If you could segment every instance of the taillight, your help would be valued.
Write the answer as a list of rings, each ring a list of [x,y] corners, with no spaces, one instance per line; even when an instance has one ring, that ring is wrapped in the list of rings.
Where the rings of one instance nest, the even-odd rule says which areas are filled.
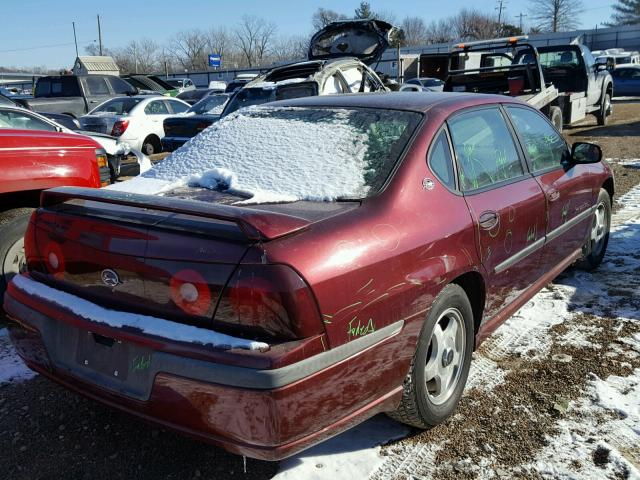
[[[170,278],[170,291],[171,297],[175,304],[185,312],[189,314],[201,316],[205,314],[209,308],[211,303],[211,293],[207,282],[201,274],[194,270],[189,269],[185,269],[179,271]]]
[[[116,136],[114,137],[120,136],[125,132],[129,124],[129,120],[117,120],[112,127],[111,136]]]
[[[65,258],[61,247],[57,242],[49,241],[41,251],[46,270],[55,277],[60,276],[65,270]]]
[[[322,324],[314,298],[308,286],[295,271],[285,265],[240,265],[229,282],[222,295],[214,317],[214,322],[262,333],[275,337],[288,339],[303,338],[322,333]]]
[[[111,178],[106,151],[102,149],[96,149],[95,151],[96,159],[98,167],[100,179],[100,185],[103,187],[109,185],[111,182]]]

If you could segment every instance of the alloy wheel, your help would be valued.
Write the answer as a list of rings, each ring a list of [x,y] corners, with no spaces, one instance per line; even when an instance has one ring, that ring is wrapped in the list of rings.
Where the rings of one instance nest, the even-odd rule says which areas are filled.
[[[435,324],[431,335],[425,368],[425,380],[430,401],[438,406],[444,403],[450,398],[456,387],[462,372],[466,343],[465,325],[462,315],[457,308],[449,308],[442,313]]]

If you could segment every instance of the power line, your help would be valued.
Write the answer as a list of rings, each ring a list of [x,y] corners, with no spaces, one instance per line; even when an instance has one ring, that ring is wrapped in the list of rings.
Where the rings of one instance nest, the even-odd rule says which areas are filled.
[[[76,42],[67,42],[69,43],[54,44],[37,46],[17,49],[0,50],[0,53],[7,53],[16,52],[27,51],[45,48],[53,48],[74,45]],[[92,40],[88,41],[79,41],[78,44],[83,45],[94,43],[97,40]]]

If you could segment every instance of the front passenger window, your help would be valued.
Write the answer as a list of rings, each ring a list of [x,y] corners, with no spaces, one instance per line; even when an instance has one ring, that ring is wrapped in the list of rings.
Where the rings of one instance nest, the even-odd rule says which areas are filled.
[[[486,187],[524,175],[524,171],[511,134],[500,111],[496,108],[486,108],[457,115],[448,121],[451,136],[459,168],[460,189],[468,191]]]
[[[554,167],[560,167],[563,158],[567,150],[567,146],[560,134],[538,113],[522,107],[509,107],[506,108],[513,121],[516,129],[523,142],[523,145],[531,164],[532,171],[533,173]]]

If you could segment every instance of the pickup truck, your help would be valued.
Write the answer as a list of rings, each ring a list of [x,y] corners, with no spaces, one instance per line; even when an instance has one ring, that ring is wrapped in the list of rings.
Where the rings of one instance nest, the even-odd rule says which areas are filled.
[[[24,263],[24,248],[23,235],[28,223],[31,212],[39,205],[40,194],[43,190],[60,186],[78,186],[98,188],[109,184],[109,170],[106,153],[98,143],[88,137],[75,134],[33,130],[0,129],[0,165],[3,175],[0,185],[0,299],[11,277],[22,270]]]
[[[87,113],[100,103],[117,96],[133,95],[138,93],[137,89],[119,77],[110,75],[61,75],[59,76],[46,76],[38,79],[35,87],[34,98],[17,100],[17,102],[28,108],[37,112],[63,113],[77,118]]]
[[[599,125],[606,125],[607,117],[612,113],[611,100],[613,93],[613,81],[607,69],[597,64],[585,45],[556,45],[537,48],[526,42],[527,36],[514,37],[456,44],[450,55],[449,66],[446,76],[444,91],[502,94],[516,97],[541,110],[561,132],[563,125],[570,125],[585,118],[587,114],[595,115]]]

